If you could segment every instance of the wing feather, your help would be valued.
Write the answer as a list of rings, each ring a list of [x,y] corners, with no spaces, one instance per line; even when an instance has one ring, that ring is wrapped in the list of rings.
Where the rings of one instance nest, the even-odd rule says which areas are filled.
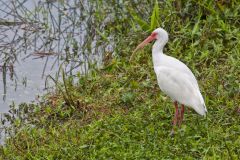
[[[195,81],[190,75],[175,69],[176,68],[165,67],[167,66],[163,66],[159,67],[156,67],[155,70],[157,77],[159,86],[162,91],[169,96],[174,100],[179,102],[180,103],[191,107],[198,113],[202,115],[205,115],[206,109],[205,110],[205,105],[201,94],[199,90],[198,86]]]

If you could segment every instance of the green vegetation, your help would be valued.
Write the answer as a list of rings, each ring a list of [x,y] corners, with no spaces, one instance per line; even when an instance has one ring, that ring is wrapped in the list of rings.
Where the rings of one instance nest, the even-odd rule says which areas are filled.
[[[116,4],[112,2],[106,6],[114,7],[119,6],[123,11],[116,10],[116,16],[106,28],[98,31],[102,37],[102,41],[106,44],[106,38],[111,34],[116,45],[114,57],[110,52],[105,54],[103,67],[99,69],[91,69],[88,75],[75,77],[78,83],[73,83],[73,77],[63,77],[63,84],[56,82],[56,92],[45,95],[37,104],[21,104],[18,109],[13,105],[11,111],[5,118],[13,125],[7,129],[10,135],[5,145],[0,148],[0,158],[5,159],[240,159],[240,80],[240,26],[239,15],[240,3],[236,1],[201,1],[172,2],[171,0],[153,5],[151,2],[149,7],[155,8],[153,13],[147,13],[143,17],[142,8],[135,11],[130,9],[129,3],[123,4]],[[142,32],[151,30],[151,26],[159,25],[166,29],[170,35],[170,40],[165,49],[165,53],[181,60],[191,68],[197,78],[208,109],[208,114],[206,118],[199,116],[193,111],[186,112],[183,124],[174,137],[169,136],[174,109],[170,99],[160,92],[153,70],[150,46],[138,53],[130,64],[129,60],[133,49],[149,33]],[[99,18],[107,14],[97,6],[99,10],[95,16]],[[146,27],[145,22],[149,22],[150,27]],[[97,5],[106,5],[102,1]],[[152,16],[158,12],[160,16]]]

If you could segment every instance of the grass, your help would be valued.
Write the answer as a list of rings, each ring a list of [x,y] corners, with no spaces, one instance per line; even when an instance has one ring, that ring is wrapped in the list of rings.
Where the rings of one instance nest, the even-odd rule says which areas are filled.
[[[160,91],[153,71],[150,47],[138,53],[132,63],[128,61],[134,48],[146,35],[141,34],[143,29],[135,31],[126,29],[119,33],[115,33],[117,42],[116,56],[105,56],[104,65],[101,69],[94,69],[85,77],[78,75],[77,83],[73,83],[73,77],[64,77],[63,84],[56,84],[56,92],[45,95],[37,104],[29,104],[23,103],[18,107],[13,105],[11,111],[6,117],[12,126],[8,128],[10,135],[5,145],[0,147],[0,158],[5,159],[240,159],[240,115],[239,111],[240,97],[239,89],[240,65],[240,43],[239,15],[237,2],[222,3],[216,2],[210,6],[204,1],[199,5],[193,1],[175,5],[168,0],[165,6],[161,3],[157,4],[162,7],[162,15],[173,15],[158,20],[158,24],[164,24],[170,35],[170,41],[165,50],[167,54],[176,57],[186,63],[193,71],[197,78],[208,109],[208,114],[206,118],[199,116],[193,111],[187,112],[182,127],[178,129],[174,137],[169,136],[172,127],[171,123],[174,112],[174,108],[170,99]],[[118,38],[125,36],[124,40]]]

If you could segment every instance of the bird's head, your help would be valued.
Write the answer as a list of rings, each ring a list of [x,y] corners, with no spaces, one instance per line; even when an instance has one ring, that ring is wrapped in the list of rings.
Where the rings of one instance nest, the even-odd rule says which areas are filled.
[[[160,27],[160,28],[155,29],[151,34],[151,35],[146,38],[143,42],[139,44],[133,52],[133,53],[130,58],[130,60],[131,62],[134,56],[137,51],[138,50],[142,48],[149,43],[154,40],[157,40],[157,44],[160,48],[161,49],[163,48],[168,41],[168,34],[164,29]]]
[[[160,28],[155,29],[151,34],[151,35],[146,38],[143,42],[139,44],[133,52],[135,52],[140,49],[142,48],[149,43],[154,40],[156,40],[164,46],[168,41],[168,34],[164,29],[160,27]]]
[[[159,40],[166,41],[167,43],[168,39],[168,35],[167,31],[166,31],[162,28],[161,27],[156,29],[152,32],[151,36],[153,34],[157,35],[155,37],[156,40]]]

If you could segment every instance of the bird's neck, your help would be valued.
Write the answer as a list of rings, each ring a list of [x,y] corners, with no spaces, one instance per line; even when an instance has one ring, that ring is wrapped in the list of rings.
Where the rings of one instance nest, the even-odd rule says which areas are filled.
[[[162,60],[163,53],[163,49],[166,43],[164,41],[159,40],[155,41],[155,42],[152,48],[152,54],[153,62],[154,66],[156,66],[160,65],[160,61]]]

